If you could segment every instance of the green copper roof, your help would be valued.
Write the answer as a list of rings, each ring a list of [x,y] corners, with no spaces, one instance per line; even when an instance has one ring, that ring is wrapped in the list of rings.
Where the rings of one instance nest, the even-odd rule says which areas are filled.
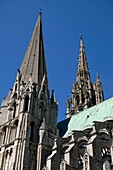
[[[94,121],[100,121],[100,122],[104,121],[108,119],[112,119],[113,121],[113,97],[103,102],[88,109],[78,113],[78,114],[72,116],[70,120],[68,125],[68,129],[64,136],[65,137],[67,137],[70,133],[71,132],[74,130],[83,130],[89,127],[92,127],[94,123]]]

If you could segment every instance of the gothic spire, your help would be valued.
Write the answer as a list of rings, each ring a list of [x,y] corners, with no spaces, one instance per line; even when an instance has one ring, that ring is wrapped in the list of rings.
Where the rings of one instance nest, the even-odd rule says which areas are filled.
[[[82,37],[82,35],[80,35],[80,49],[79,56],[78,65],[77,76],[77,80],[81,78],[88,77],[89,77],[89,71],[87,61],[85,52],[84,45]],[[86,75],[87,73],[87,77]]]
[[[21,80],[25,82],[25,83],[29,81],[29,78],[31,78],[33,84],[34,82],[40,86],[43,79],[43,78],[47,71],[46,70],[46,63],[44,49],[43,35],[42,28],[42,15],[41,11],[40,11],[37,22],[32,35],[29,45],[27,50],[22,64],[20,69],[21,75]],[[46,77],[46,82],[47,80],[47,75]]]

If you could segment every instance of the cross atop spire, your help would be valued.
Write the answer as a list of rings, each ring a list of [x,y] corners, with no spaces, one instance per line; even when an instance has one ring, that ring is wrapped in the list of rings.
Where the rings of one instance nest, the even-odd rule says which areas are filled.
[[[84,45],[83,44],[82,34],[80,34],[80,47]]]
[[[40,7],[39,15],[43,16],[42,15],[42,9]]]

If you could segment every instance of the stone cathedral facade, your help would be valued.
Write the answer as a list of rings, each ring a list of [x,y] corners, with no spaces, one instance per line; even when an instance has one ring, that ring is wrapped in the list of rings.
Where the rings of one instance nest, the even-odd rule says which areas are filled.
[[[78,66],[76,77],[76,81],[72,86],[72,97],[66,101],[66,119],[57,124],[58,106],[57,100],[55,99],[54,90],[49,90],[48,81],[48,76],[46,66],[46,60],[45,56],[43,35],[42,28],[42,17],[40,13],[24,58],[20,69],[18,69],[16,79],[13,87],[9,92],[6,98],[2,102],[0,110],[0,170],[113,170],[113,98],[104,101],[104,96],[100,79],[98,75],[97,75],[95,83],[91,83],[90,73],[88,67],[82,36],[80,36],[80,46]]]

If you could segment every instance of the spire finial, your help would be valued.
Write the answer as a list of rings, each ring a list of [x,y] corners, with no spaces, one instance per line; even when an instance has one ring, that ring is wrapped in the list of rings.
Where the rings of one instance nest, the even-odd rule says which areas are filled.
[[[82,39],[82,34],[80,32],[79,37],[80,35],[80,39]]]
[[[40,6],[39,13],[40,17],[42,14],[42,8]]]
[[[96,73],[96,79],[100,79],[99,73]]]
[[[80,47],[81,47],[85,48],[84,47],[83,41],[82,34],[79,34],[80,38]]]

